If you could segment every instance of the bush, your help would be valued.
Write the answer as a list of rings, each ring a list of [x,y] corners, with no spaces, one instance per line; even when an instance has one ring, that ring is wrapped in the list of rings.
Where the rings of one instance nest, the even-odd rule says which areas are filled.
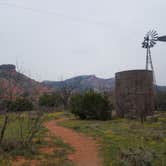
[[[57,107],[61,105],[62,105],[62,100],[60,96],[61,95],[55,94],[57,93],[53,93],[51,94],[46,94],[42,95],[39,99],[39,104],[40,106],[51,107]]]
[[[71,112],[77,116],[81,119],[85,119],[100,120],[107,120],[111,119],[111,111],[112,109],[108,99],[109,98],[101,94],[91,91],[89,92],[84,93],[86,94],[77,94],[71,97],[70,102],[70,108]]]
[[[132,166],[152,166],[153,160],[156,156],[155,153],[148,150],[143,149],[145,148],[139,147],[141,148],[135,148],[137,149],[130,148],[126,150],[121,151],[120,153],[120,157],[121,165]]]
[[[166,92],[158,91],[156,97],[156,109],[159,111],[166,111]]]
[[[33,104],[29,99],[23,98],[19,98],[14,101],[7,101],[7,108],[8,112],[16,112],[31,111],[33,108]]]

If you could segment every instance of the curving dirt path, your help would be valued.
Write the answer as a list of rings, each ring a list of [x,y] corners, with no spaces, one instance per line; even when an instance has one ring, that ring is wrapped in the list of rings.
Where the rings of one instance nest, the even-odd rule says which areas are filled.
[[[76,166],[101,166],[102,164],[98,151],[98,147],[97,143],[93,139],[82,134],[80,134],[70,129],[65,128],[57,125],[58,120],[52,120],[54,121],[47,122],[45,125],[46,128],[53,134],[60,137],[65,141],[63,142],[70,144],[75,150],[75,152],[69,155],[69,159],[73,161]]]

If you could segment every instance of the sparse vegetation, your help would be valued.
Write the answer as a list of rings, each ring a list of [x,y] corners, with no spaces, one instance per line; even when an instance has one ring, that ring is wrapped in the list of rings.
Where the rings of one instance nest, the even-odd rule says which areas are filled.
[[[3,137],[2,143],[0,147],[1,149],[5,151],[6,150],[8,151],[13,150],[17,150],[17,148],[26,147],[32,147],[30,146],[34,143],[32,141],[40,131],[42,127],[41,125],[43,121],[43,119],[41,115],[35,113],[34,115],[34,112],[32,117],[32,112],[30,113],[26,113],[18,114],[12,113],[8,114],[8,123],[5,130]],[[0,120],[0,124],[4,123],[3,122],[3,118],[4,118],[1,114]],[[11,146],[11,150],[10,148]]]
[[[73,166],[72,162],[67,159],[67,154],[72,152],[74,150],[69,145],[64,143],[60,138],[52,136],[42,125],[44,121],[50,120],[50,117],[54,119],[55,117],[59,118],[57,117],[65,116],[64,113],[52,113],[48,114],[48,113],[44,115],[44,119],[40,119],[40,123],[36,121],[36,113],[34,112],[25,112],[21,114],[20,115],[18,119],[18,114],[14,113],[10,113],[9,116],[9,121],[8,126],[6,130],[4,138],[3,143],[0,147],[0,165],[3,166],[12,166],[12,163],[15,162],[15,157],[16,159],[18,155],[19,156],[25,160],[24,165],[30,166],[33,161],[35,161],[36,165],[37,166],[45,165],[64,166]],[[3,117],[4,116],[0,116],[0,125],[1,125]],[[40,130],[35,130],[35,129],[39,129]],[[31,140],[31,142],[28,141]]]

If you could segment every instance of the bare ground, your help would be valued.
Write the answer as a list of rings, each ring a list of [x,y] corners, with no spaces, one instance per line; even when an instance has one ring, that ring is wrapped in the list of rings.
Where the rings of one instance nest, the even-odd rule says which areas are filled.
[[[82,134],[80,134],[70,129],[68,129],[64,127],[59,126],[57,123],[58,121],[53,120],[46,123],[45,126],[51,133],[62,138],[65,143],[67,143],[75,149],[75,152],[74,152],[67,157],[77,166],[101,166],[102,164],[101,158],[99,156],[99,152],[98,147],[99,149],[97,142],[91,138],[86,136]]]

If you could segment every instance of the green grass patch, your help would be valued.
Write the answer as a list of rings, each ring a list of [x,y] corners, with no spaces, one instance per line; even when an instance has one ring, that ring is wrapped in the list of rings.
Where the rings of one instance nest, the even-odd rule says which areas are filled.
[[[59,118],[64,118],[73,119],[74,118],[73,114],[69,113],[71,112],[65,111],[58,111],[60,112],[55,112],[45,113],[44,118],[45,116],[45,121],[54,120],[61,119]]]
[[[79,132],[82,132],[95,138],[99,138],[101,146],[101,154],[103,157],[105,166],[117,166],[121,165],[128,166],[135,166],[136,161],[141,166],[147,165],[154,166],[160,165],[161,166],[166,166],[166,113],[162,113],[155,122],[151,121],[148,121],[142,124],[138,121],[133,120],[121,119],[106,121],[91,121],[73,120],[69,120],[61,122],[60,121],[60,125],[73,129]]]

